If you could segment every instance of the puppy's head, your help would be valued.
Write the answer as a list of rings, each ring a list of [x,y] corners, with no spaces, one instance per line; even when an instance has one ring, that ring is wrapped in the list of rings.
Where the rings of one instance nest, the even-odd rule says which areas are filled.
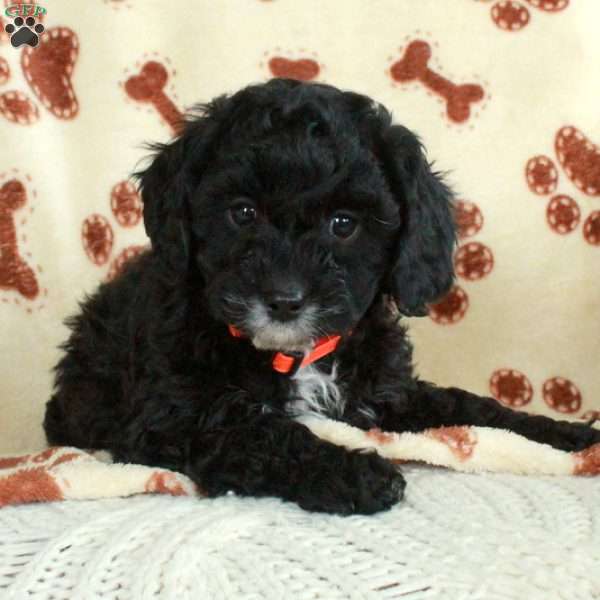
[[[403,313],[410,315],[425,314],[427,304],[443,294],[451,285],[454,232],[449,190],[431,170],[417,138],[408,129],[391,123],[390,113],[367,97],[323,85],[277,79],[247,88],[229,97],[221,97],[202,107],[198,116],[189,119],[181,136],[168,145],[159,146],[152,165],[141,174],[145,226],[155,252],[163,258],[163,267],[181,286],[192,277],[203,281],[209,308],[215,318],[240,328],[257,347],[291,351],[308,348],[316,337],[347,331],[356,325],[378,294],[391,294]]]

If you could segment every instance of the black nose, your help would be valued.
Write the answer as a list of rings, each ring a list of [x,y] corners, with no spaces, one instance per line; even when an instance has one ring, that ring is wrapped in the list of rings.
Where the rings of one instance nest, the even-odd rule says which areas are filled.
[[[264,297],[267,308],[271,317],[283,321],[291,320],[299,316],[305,302],[305,292],[300,288],[291,288],[285,291],[274,291],[265,293]]]

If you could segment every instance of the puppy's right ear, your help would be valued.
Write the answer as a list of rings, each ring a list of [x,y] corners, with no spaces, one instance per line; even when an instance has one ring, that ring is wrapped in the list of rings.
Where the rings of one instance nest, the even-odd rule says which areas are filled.
[[[184,171],[185,144],[183,135],[168,144],[154,144],[150,147],[156,152],[152,162],[148,168],[136,174],[140,182],[140,189],[143,202],[143,215],[146,232],[151,241],[153,251],[163,258],[166,265],[179,271],[187,265],[189,241],[189,232],[186,225],[187,199]]]
[[[184,274],[188,269],[190,253],[190,214],[189,199],[199,183],[202,173],[210,160],[211,150],[218,136],[227,97],[222,96],[205,105],[198,106],[185,122],[181,134],[171,142],[164,144],[153,144],[149,147],[154,151],[154,156],[149,167],[133,175],[138,178],[143,204],[144,225],[151,242],[153,250],[160,256],[166,266],[173,275]]]

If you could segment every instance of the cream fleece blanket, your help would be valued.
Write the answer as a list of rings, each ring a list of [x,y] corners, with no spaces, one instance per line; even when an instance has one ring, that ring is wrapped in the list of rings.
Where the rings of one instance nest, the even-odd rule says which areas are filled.
[[[540,444],[508,431],[482,427],[445,427],[428,430],[422,433],[404,433],[384,432],[378,429],[365,431],[341,422],[318,417],[303,417],[300,421],[312,430],[318,437],[347,448],[378,452],[382,456],[395,462],[417,461],[465,472],[499,472],[526,475],[600,475],[600,442],[582,451],[572,453],[558,450],[544,444]],[[112,463],[107,453],[87,453],[82,450],[66,447],[53,447],[37,453],[15,456],[0,457],[0,507],[11,505],[64,500],[114,498],[146,493],[160,493],[174,495],[204,495],[201,482],[197,485],[183,474],[141,465]]]
[[[0,453],[21,454],[45,447],[41,419],[51,388],[51,370],[67,332],[61,322],[100,281],[114,274],[125,259],[147,243],[140,221],[140,200],[128,177],[146,155],[142,142],[169,140],[176,114],[195,103],[277,75],[329,83],[367,93],[391,108],[396,118],[420,134],[438,168],[446,171],[459,196],[461,239],[456,251],[457,285],[448,297],[412,326],[418,370],[423,379],[495,396],[506,405],[556,417],[589,417],[600,408],[600,286],[600,117],[597,106],[600,95],[600,5],[595,1],[541,0],[418,0],[383,0],[369,4],[358,0],[201,0],[196,2],[145,0],[92,0],[80,4],[65,0],[47,0],[36,19],[44,28],[37,46],[14,46],[4,28],[14,24],[14,13],[1,15],[0,56]]]

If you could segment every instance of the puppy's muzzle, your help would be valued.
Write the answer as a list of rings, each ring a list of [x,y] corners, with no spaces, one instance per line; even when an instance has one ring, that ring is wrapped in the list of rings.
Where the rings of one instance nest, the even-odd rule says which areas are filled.
[[[270,318],[275,321],[286,322],[298,318],[301,314],[306,302],[306,294],[304,289],[297,285],[293,285],[286,290],[272,290],[268,291],[263,294],[264,302]]]

